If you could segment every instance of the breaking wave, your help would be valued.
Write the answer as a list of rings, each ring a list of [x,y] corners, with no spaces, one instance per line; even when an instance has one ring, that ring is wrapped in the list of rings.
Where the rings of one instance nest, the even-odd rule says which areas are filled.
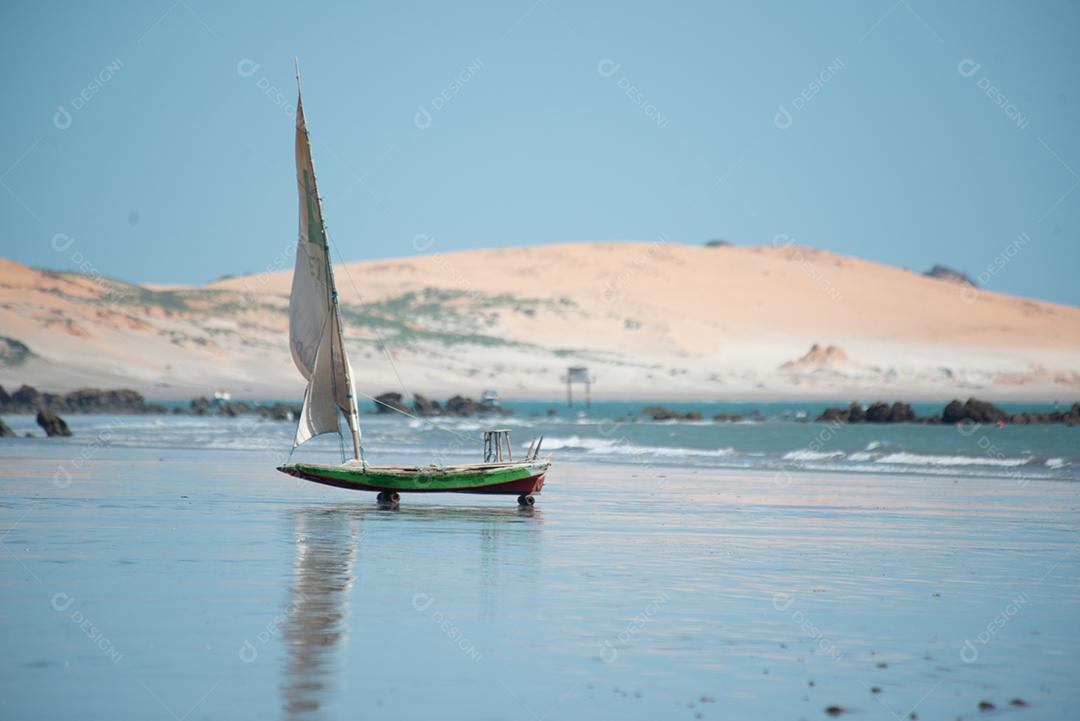
[[[574,436],[563,438],[546,438],[543,444],[544,450],[574,450],[583,451],[589,455],[627,455],[631,456],[650,455],[661,457],[728,457],[737,455],[735,448],[701,449],[636,445],[619,439],[589,438]],[[526,442],[523,447],[529,447]]]
[[[900,452],[887,455],[877,459],[875,463],[905,465],[928,466],[984,466],[1015,467],[1027,464],[1032,458],[1003,458],[988,456],[956,456],[926,455]]]
[[[820,451],[814,451],[806,449],[802,449],[785,453],[782,460],[796,461],[799,462],[825,460],[840,458],[845,456],[844,452],[840,451],[832,451],[828,452]]]

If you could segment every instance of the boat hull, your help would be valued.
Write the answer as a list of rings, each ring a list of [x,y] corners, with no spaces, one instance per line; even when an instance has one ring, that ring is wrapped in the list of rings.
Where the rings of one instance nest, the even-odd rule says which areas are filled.
[[[338,465],[297,463],[282,465],[278,470],[289,475],[322,484],[352,490],[406,493],[451,493],[525,495],[540,493],[544,483],[544,476],[550,464],[546,462],[483,464],[469,466],[423,467],[409,467],[363,466],[353,462]]]

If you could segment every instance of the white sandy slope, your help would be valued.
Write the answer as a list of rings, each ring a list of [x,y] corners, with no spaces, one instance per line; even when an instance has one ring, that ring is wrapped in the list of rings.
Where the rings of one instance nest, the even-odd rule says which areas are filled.
[[[1069,399],[1080,396],[1080,308],[985,292],[852,257],[800,247],[695,247],[668,243],[606,242],[470,251],[348,264],[336,268],[355,374],[364,394],[401,390],[443,396],[455,392],[476,396],[486,387],[498,388],[508,398],[561,397],[566,366],[587,365],[596,377],[595,397],[724,399],[813,397],[877,399],[924,399],[976,395],[989,398]],[[55,390],[84,385],[135,387],[156,398],[179,398],[227,387],[237,397],[298,397],[303,384],[288,355],[286,307],[292,270],[232,278],[199,287],[145,288],[67,274],[52,274],[0,260],[0,335],[24,343],[36,357],[0,368],[0,382],[9,388],[24,382]],[[815,342],[843,350],[798,362]],[[289,259],[277,258],[269,266],[292,267]],[[385,356],[394,357],[402,383]]]

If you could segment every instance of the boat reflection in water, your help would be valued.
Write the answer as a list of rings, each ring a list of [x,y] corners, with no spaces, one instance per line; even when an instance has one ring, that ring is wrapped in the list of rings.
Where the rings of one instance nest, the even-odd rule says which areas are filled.
[[[402,507],[389,510],[368,506],[345,505],[299,509],[291,513],[296,553],[282,633],[285,659],[281,687],[285,719],[315,719],[334,691],[334,678],[341,666],[339,657],[349,628],[351,588],[358,577],[357,564],[365,524],[383,521],[399,526],[394,530],[418,539],[424,529],[437,525],[443,530],[457,531],[475,537],[481,576],[481,613],[490,616],[500,568],[508,555],[529,566],[537,562],[539,552],[535,536],[543,519],[539,508],[476,508],[433,506]],[[403,549],[398,547],[395,555],[401,558]],[[530,531],[523,538],[516,530]],[[373,547],[367,553],[378,553]]]
[[[347,507],[302,509],[293,514],[294,540],[296,551],[290,595],[282,635],[285,646],[285,666],[282,687],[285,718],[306,718],[318,711],[332,676],[335,649],[346,633],[350,589],[355,578],[354,566],[358,548],[360,517],[358,510]]]

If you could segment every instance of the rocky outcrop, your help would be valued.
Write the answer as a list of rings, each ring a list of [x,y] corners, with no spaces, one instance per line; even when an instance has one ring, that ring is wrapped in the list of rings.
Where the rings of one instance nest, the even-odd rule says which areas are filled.
[[[23,385],[13,393],[9,394],[0,386],[0,413],[17,414],[33,413],[41,408],[57,413],[132,414],[163,413],[167,410],[159,404],[148,404],[143,396],[134,390],[126,389],[107,390],[92,388],[84,388],[75,390],[62,395],[51,393],[43,393],[28,385]]]
[[[4,412],[31,412],[41,405],[44,399],[41,393],[31,386],[23,385],[10,395],[9,405],[4,410]]]
[[[858,401],[854,401],[846,408],[826,408],[816,420],[818,422],[827,422],[860,423],[866,421],[866,413]]]
[[[52,411],[46,409],[42,409],[37,412],[36,419],[37,424],[43,429],[48,437],[60,436],[64,437],[68,437],[73,435],[65,421]]]
[[[846,408],[826,408],[815,421],[822,422],[863,423],[893,423],[918,422],[918,418],[909,404],[902,402],[897,402],[890,404],[880,401],[872,403],[865,411],[859,401],[854,401]]]
[[[931,269],[923,274],[924,276],[973,287],[977,287],[977,284],[966,274],[943,265],[939,264],[935,264]]]
[[[947,404],[941,414],[919,418],[910,405],[900,401],[889,404],[882,402],[872,403],[865,411],[857,401],[846,408],[826,408],[815,421],[822,422],[860,423],[898,423],[953,424],[965,423],[994,424],[1006,423],[1019,425],[1059,423],[1072,426],[1080,425],[1080,402],[1075,403],[1066,411],[1036,412],[1024,412],[1011,415],[991,403],[970,397],[965,403],[955,399]]]
[[[411,408],[404,403],[402,394],[395,392],[387,392],[376,397],[376,410],[380,413],[388,413],[398,410],[405,414],[425,417],[436,416],[452,416],[465,417],[477,415],[508,415],[513,412],[501,407],[483,403],[460,395],[453,396],[443,404],[419,394],[414,394]]]
[[[743,420],[744,416],[737,414],[720,413],[713,416],[713,422],[737,422]]]
[[[915,422],[917,417],[910,405],[902,402],[896,402],[891,405],[883,402],[875,402],[866,409],[865,416],[865,423],[896,423]]]
[[[890,410],[890,421],[895,423],[914,422],[918,421],[918,416],[910,405],[906,403],[898,401],[894,402]]]
[[[467,398],[459,395],[455,395],[446,401],[445,410],[447,415],[460,416],[468,416],[475,415],[477,412],[489,410],[469,397]]]
[[[203,416],[213,415],[213,408],[212,403],[207,397],[199,397],[191,400],[189,406],[190,415]]]
[[[1010,424],[1021,425],[1061,423],[1070,426],[1080,426],[1080,401],[1073,404],[1069,410],[1064,412],[1054,411],[1044,413],[1040,412],[1026,412],[1010,415],[1007,422]]]
[[[403,397],[401,393],[393,392],[387,392],[375,397],[374,402],[377,413],[383,414],[398,411],[405,413],[409,413],[409,409],[403,402]]]
[[[256,406],[253,410],[262,417],[277,421],[292,421],[298,418],[303,410],[301,405],[288,404],[281,402],[276,402],[268,406]]]
[[[1008,418],[1006,412],[990,403],[973,398],[969,398],[966,402],[962,403],[958,400],[954,400],[947,404],[942,413],[942,423],[953,424],[964,422],[987,423],[1005,422]]]
[[[208,416],[235,417],[247,415],[257,415],[262,418],[280,421],[291,421],[298,417],[301,411],[302,407],[298,405],[279,402],[267,405],[238,401],[222,401],[212,400],[206,397],[192,398],[187,408],[175,407],[173,413],[179,415]]]
[[[0,437],[15,437],[16,435],[14,431],[0,418]]]
[[[648,406],[642,410],[642,414],[648,416],[654,421],[665,421],[669,420],[684,421],[699,421],[703,419],[702,413],[695,411],[690,411],[686,413],[682,413],[662,406]]]
[[[870,423],[882,423],[889,422],[890,418],[890,408],[889,404],[882,402],[874,402],[866,409],[865,418],[865,422]]]
[[[414,394],[413,405],[413,410],[416,415],[424,417],[433,416],[437,416],[442,414],[442,409],[437,401],[428,398],[419,394]]]

